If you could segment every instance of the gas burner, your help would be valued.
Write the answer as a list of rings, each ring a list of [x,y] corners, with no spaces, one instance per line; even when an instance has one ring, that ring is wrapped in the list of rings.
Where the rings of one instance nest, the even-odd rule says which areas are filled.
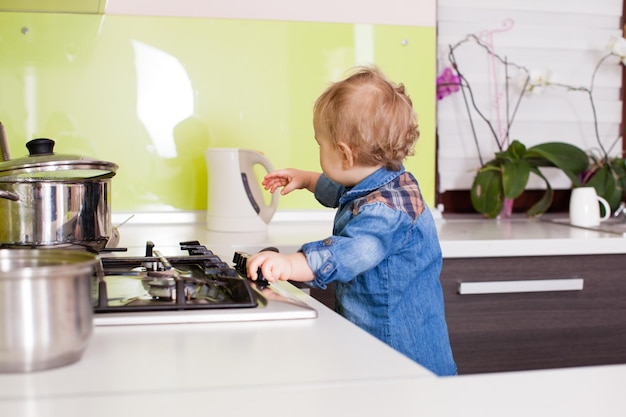
[[[317,311],[302,299],[304,297],[300,291],[286,283],[284,287],[278,283],[265,286],[246,278],[245,263],[249,255],[243,252],[236,252],[233,261],[234,267],[227,264],[218,256],[197,241],[180,242],[180,249],[189,253],[181,256],[164,256],[149,240],[146,245],[145,256],[124,257],[117,254],[101,256],[94,279],[94,326],[224,322],[311,319],[317,318]]]
[[[96,313],[145,311],[206,309],[217,308],[250,308],[257,307],[257,297],[250,284],[249,280],[239,275],[235,269],[224,262],[215,254],[197,241],[180,242],[180,249],[188,252],[190,256],[180,256],[166,257],[154,248],[154,243],[148,241],[146,245],[146,255],[142,257],[101,257],[101,266],[94,277],[94,309]]]

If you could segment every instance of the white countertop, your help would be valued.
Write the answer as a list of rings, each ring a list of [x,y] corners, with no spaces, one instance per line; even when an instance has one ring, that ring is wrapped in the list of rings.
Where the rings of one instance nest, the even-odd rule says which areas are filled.
[[[626,253],[626,239],[623,234],[592,230],[569,226],[566,217],[555,215],[546,215],[539,219],[530,220],[521,215],[506,219],[484,219],[475,215],[444,216],[443,220],[436,221],[444,258],[520,256],[577,255]]]
[[[92,378],[112,388],[107,392],[99,391],[41,395],[36,394],[34,378],[12,377],[9,381],[0,376],[0,389],[15,384],[29,399],[0,396],[0,414],[9,417],[60,417],[162,416],[166,417],[247,416],[289,417],[352,416],[379,417],[383,416],[476,417],[553,417],[557,416],[578,417],[600,416],[605,417],[623,417],[626,413],[626,365],[462,376],[444,378],[412,376],[331,379],[322,377],[333,370],[328,366],[318,366],[320,377],[317,381],[301,382],[274,382],[271,373],[284,373],[281,361],[293,366],[290,357],[277,356],[255,365],[268,373],[267,381],[251,383],[245,378],[229,379],[230,385],[219,385],[214,382],[217,376],[205,373],[204,380],[189,378],[190,368],[174,373],[169,365],[160,373],[151,373],[159,383],[151,383],[145,388],[120,380],[118,374],[89,375],[75,365],[56,371],[46,371],[47,378],[38,378],[39,384],[60,385],[70,377],[84,382],[89,388],[95,385]],[[177,331],[168,340],[181,339],[197,344],[207,341],[198,336],[190,341]],[[111,369],[126,375],[138,366],[115,366]],[[291,375],[295,378],[307,366],[301,362],[292,369]],[[363,361],[362,367],[368,367],[368,357],[356,356]],[[146,342],[159,340],[148,334]],[[139,343],[140,348],[153,348],[145,343]],[[192,333],[197,334],[203,329],[195,329]],[[113,349],[109,343],[102,348]],[[97,359],[86,357],[83,362]],[[118,355],[126,354],[124,348]]]
[[[625,415],[626,366],[594,367],[438,378],[338,316],[310,297],[304,298],[319,311],[318,319],[259,322],[96,327],[88,348],[79,362],[59,369],[25,374],[0,374],[0,416],[121,416],[142,414],[148,416],[226,415],[288,416],[334,416],[427,415],[432,416]],[[472,217],[437,221],[444,255],[452,257],[601,253],[625,253],[626,245],[622,237],[614,234],[582,230],[578,233],[565,226],[517,219],[502,221],[482,220]],[[166,254],[178,241],[198,240],[228,261],[234,250],[254,251],[266,246],[276,246],[285,251],[296,250],[304,241],[326,237],[330,232],[332,216],[305,213],[307,222],[288,214],[275,220],[265,233],[218,233],[205,230],[196,213],[180,215],[136,216],[120,228],[120,245],[140,252],[149,238]],[[126,214],[114,215],[114,224],[125,220]]]
[[[521,214],[508,219],[485,219],[478,215],[444,215],[436,223],[444,258],[474,257],[526,256],[605,254],[626,253],[626,238],[621,234],[572,227],[551,221],[565,220],[562,215],[545,215],[539,220],[528,220]],[[151,231],[150,237],[157,246],[170,245],[174,242],[192,240],[210,243],[217,251],[224,250],[224,256],[232,256],[232,248],[253,252],[269,246],[274,246],[287,253],[297,251],[303,243],[324,238],[331,234],[334,211],[297,211],[279,212],[266,231],[250,233],[223,233],[206,230],[203,226],[203,213],[161,213],[154,215],[136,215],[119,229],[123,240],[121,245],[140,246],[145,245],[144,237],[135,231],[157,224]],[[114,224],[121,223],[132,214],[122,213],[115,216]]]
[[[99,416],[128,415],[132,412],[152,416],[183,416],[182,411],[200,407],[194,415],[271,415],[255,411],[255,404],[272,403],[279,407],[285,391],[294,392],[300,402],[314,401],[315,395],[307,399],[310,390],[333,387],[355,387],[374,385],[400,386],[402,382],[426,377],[433,378],[432,374],[341,318],[314,300],[309,299],[319,312],[318,319],[258,322],[95,327],[93,336],[81,360],[74,364],[58,369],[26,374],[0,374],[0,416],[71,416],[80,415]],[[372,402],[382,404],[388,397]],[[175,400],[182,400],[182,404],[174,406]]]

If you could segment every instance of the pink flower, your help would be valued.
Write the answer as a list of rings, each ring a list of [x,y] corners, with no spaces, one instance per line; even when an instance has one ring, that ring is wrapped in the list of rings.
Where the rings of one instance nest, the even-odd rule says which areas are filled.
[[[446,67],[441,74],[436,80],[437,90],[437,100],[440,100],[449,95],[460,90],[460,79],[455,73],[451,67]]]

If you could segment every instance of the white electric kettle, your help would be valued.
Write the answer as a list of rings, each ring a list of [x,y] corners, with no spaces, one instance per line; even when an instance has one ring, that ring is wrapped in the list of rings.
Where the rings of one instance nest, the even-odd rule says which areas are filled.
[[[208,176],[208,201],[206,225],[209,230],[225,232],[243,232],[264,231],[275,213],[278,203],[278,190],[271,195],[270,203],[266,204],[263,195],[264,191],[260,186],[253,169],[254,165],[261,165],[268,173],[274,170],[273,166],[263,154],[252,150],[232,148],[212,148],[205,152]]]

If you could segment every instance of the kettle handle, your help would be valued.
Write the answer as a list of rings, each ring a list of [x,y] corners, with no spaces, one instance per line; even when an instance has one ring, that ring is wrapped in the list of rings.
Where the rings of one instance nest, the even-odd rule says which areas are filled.
[[[246,193],[250,202],[262,220],[267,224],[270,222],[278,206],[278,190],[271,194],[271,199],[269,204],[265,204],[261,189],[256,179],[253,169],[254,165],[260,165],[269,173],[275,170],[269,159],[259,152],[251,150],[239,149],[239,157],[240,167],[242,171],[242,180],[246,189]]]

